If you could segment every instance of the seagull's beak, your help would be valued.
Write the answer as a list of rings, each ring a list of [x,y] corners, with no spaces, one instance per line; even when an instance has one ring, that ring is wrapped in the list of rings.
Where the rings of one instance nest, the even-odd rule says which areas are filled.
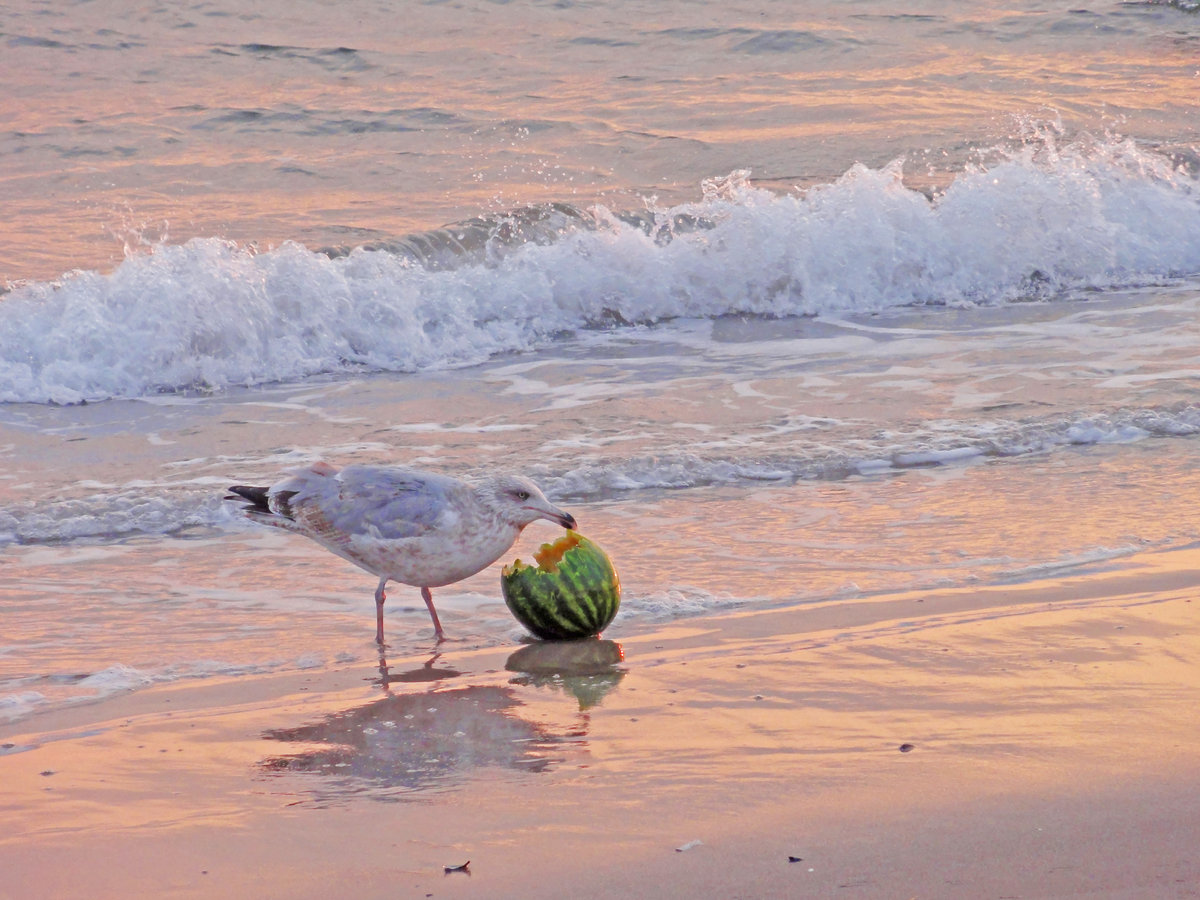
[[[554,522],[569,530],[574,530],[576,527],[576,521],[573,516],[560,510],[546,503],[546,507],[532,507],[538,511],[541,517]]]

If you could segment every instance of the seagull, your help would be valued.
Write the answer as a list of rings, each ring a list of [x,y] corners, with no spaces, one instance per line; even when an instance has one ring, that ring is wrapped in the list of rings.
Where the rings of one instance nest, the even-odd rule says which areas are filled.
[[[435,608],[430,590],[468,578],[496,560],[512,546],[525,526],[541,518],[575,530],[575,518],[550,504],[540,489],[526,477],[503,475],[473,482],[405,467],[353,465],[340,469],[323,462],[284,471],[286,478],[268,487],[234,485],[225,500],[246,501],[243,511],[252,520],[302,535],[379,578],[375,596],[377,619],[376,643],[384,647],[383,612],[388,580],[418,587],[430,614],[438,643],[446,638]]]

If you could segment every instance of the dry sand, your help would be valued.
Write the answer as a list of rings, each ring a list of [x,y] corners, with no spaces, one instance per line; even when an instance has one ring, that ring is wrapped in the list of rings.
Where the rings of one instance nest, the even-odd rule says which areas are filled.
[[[1200,549],[1146,554],[1111,568],[999,587],[918,592],[679,622],[653,630],[610,629],[625,658],[612,666],[616,645],[596,642],[573,651],[537,650],[497,650],[447,644],[437,659],[389,660],[387,687],[373,667],[167,685],[18,722],[0,732],[0,898],[214,897],[249,898],[834,897],[838,898],[1179,897],[1200,895],[1200,600]],[[469,873],[444,871],[470,860]]]

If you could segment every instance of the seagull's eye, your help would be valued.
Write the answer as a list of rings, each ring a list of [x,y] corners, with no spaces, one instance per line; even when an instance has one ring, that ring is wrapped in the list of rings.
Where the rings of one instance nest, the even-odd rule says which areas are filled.
[[[530,492],[523,490],[519,490],[514,494],[518,500],[522,502],[527,501],[530,497]]]

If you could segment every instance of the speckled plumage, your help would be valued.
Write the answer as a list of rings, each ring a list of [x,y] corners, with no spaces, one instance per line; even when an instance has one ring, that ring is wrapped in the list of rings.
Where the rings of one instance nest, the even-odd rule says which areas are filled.
[[[459,581],[485,568],[511,547],[524,527],[540,517],[574,529],[575,519],[550,504],[532,481],[516,476],[500,476],[473,483],[438,474],[401,467],[354,465],[340,470],[323,462],[310,466],[286,471],[287,477],[270,487],[233,486],[231,499],[248,501],[244,511],[250,519],[306,536],[336,554],[380,578],[376,594],[378,643],[383,644],[384,585],[391,580],[421,588],[439,640],[445,637],[429,589]]]

